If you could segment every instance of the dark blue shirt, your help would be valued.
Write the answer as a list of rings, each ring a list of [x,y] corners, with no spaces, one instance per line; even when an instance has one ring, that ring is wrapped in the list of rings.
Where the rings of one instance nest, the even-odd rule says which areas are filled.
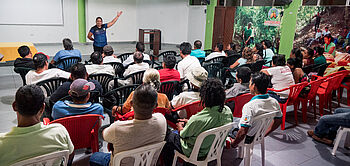
[[[106,34],[107,24],[102,24],[101,28],[98,28],[96,25],[91,28],[90,31],[94,36],[94,41],[93,45],[99,47],[105,47],[103,46],[107,45],[107,38]]]

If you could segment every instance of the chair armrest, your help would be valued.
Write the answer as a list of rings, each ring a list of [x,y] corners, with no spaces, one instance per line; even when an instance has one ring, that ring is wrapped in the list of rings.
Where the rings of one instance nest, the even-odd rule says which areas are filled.
[[[50,123],[50,119],[48,118],[43,118],[43,123],[44,125],[48,125]]]
[[[290,89],[289,86],[288,88],[280,89],[282,90],[277,90],[270,88],[267,89],[268,91],[279,92],[285,91]]]
[[[311,79],[312,81],[317,80],[317,79],[322,77],[323,76],[313,75],[312,75]]]

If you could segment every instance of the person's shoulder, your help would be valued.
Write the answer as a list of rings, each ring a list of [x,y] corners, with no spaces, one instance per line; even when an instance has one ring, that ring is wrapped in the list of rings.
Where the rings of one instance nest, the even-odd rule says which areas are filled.
[[[166,120],[163,114],[159,113],[154,113],[153,115],[152,113],[152,118],[158,119],[157,120],[157,121],[160,120],[165,121]]]

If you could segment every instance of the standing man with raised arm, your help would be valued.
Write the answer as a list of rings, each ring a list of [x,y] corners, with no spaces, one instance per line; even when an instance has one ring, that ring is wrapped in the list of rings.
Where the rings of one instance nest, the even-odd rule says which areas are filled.
[[[103,24],[103,21],[101,17],[97,17],[96,20],[96,25],[91,28],[89,33],[87,37],[92,41],[94,41],[93,45],[94,51],[98,51],[102,53],[103,51],[103,47],[108,44],[107,43],[106,29],[114,25],[122,13],[122,11],[118,11],[120,12],[117,12],[117,16],[110,22],[106,24]],[[95,37],[92,37],[93,36]]]

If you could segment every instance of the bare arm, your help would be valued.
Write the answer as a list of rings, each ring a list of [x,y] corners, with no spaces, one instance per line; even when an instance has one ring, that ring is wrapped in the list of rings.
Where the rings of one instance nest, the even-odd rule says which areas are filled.
[[[260,71],[264,73],[266,73],[264,74],[271,75],[266,71],[268,70],[263,69],[263,70]]]
[[[248,132],[249,128],[250,127],[241,127],[238,132],[237,135],[232,144],[233,147],[237,147],[240,142],[244,139]]]
[[[276,117],[273,121],[273,122],[270,126],[266,132],[265,136],[266,136],[272,132],[276,129],[278,128],[282,121],[283,120],[278,118],[277,120]]]
[[[87,38],[91,40],[91,41],[95,41],[94,40],[92,37],[93,34],[90,32],[89,31]]]
[[[237,59],[237,61],[229,67],[232,69],[239,65],[240,63],[239,64]]]
[[[117,11],[117,16],[110,22],[107,24],[107,28],[108,28],[114,25],[122,13],[122,11],[118,12]]]

